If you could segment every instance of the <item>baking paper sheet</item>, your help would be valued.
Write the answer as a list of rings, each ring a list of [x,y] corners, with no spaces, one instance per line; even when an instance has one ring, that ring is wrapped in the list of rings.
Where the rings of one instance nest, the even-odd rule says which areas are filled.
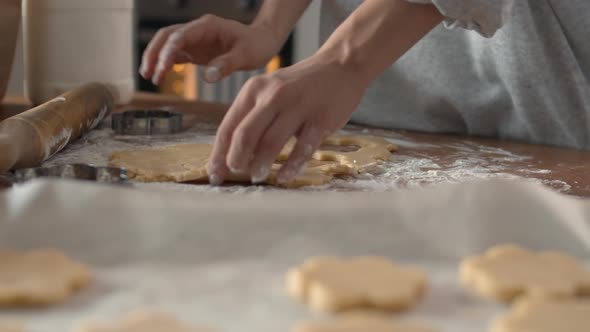
[[[479,253],[494,244],[512,242],[538,249],[564,250],[584,259],[590,259],[590,201],[560,195],[536,184],[515,182],[493,181],[381,193],[257,193],[249,195],[180,193],[149,191],[59,180],[41,180],[22,185],[0,194],[0,247],[21,248],[56,247],[94,266],[95,283],[65,304],[43,309],[0,311],[0,318],[15,318],[26,323],[29,332],[68,332],[82,321],[109,322],[137,309],[170,311],[186,321],[213,326],[221,331],[288,331],[294,323],[319,317],[286,296],[283,283],[286,269],[313,255],[382,255],[427,269],[431,279],[430,290],[414,311],[399,317],[428,323],[445,332],[463,332],[486,331],[491,320],[507,309],[501,305],[477,299],[459,284],[456,274],[457,264],[463,256]]]

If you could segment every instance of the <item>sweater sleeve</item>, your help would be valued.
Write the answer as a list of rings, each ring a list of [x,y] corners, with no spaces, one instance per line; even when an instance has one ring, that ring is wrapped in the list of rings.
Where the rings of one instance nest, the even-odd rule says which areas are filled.
[[[504,24],[510,16],[513,5],[515,0],[405,0],[409,2],[420,4],[433,4],[445,17],[445,27],[452,28],[458,27],[471,30],[475,30],[485,37],[492,37]]]

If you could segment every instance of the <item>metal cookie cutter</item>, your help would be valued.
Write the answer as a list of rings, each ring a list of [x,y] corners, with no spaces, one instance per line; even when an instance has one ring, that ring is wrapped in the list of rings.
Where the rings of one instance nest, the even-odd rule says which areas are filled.
[[[112,116],[112,128],[117,135],[167,135],[177,133],[182,130],[182,114],[165,110],[136,110],[120,113],[114,113]]]
[[[126,169],[107,167],[97,167],[85,164],[67,164],[63,165],[50,167],[41,167],[16,170],[14,176],[16,182],[22,183],[33,179],[46,177],[75,179],[82,180],[92,181],[100,183],[117,184],[125,184],[129,183],[128,175]]]

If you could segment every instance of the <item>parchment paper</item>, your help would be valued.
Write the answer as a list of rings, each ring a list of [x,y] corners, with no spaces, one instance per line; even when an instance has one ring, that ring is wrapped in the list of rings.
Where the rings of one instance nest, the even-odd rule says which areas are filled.
[[[0,247],[18,248],[57,247],[95,267],[95,284],[65,304],[45,309],[0,311],[0,318],[15,318],[25,322],[31,332],[67,332],[84,320],[109,321],[137,309],[151,309],[171,312],[188,321],[212,326],[222,331],[288,331],[295,322],[317,317],[285,295],[283,281],[286,269],[312,255],[352,255],[373,254],[382,255],[427,269],[431,278],[430,290],[415,311],[398,317],[430,323],[441,331],[463,332],[486,331],[491,320],[507,309],[501,305],[480,300],[461,287],[456,276],[457,265],[461,257],[481,252],[491,245],[508,242],[517,243],[536,249],[556,249],[566,251],[584,259],[590,259],[590,202],[560,195],[537,184],[495,181],[380,193],[258,193],[245,195],[181,193],[136,190],[70,181],[42,180],[29,183],[0,194]]]

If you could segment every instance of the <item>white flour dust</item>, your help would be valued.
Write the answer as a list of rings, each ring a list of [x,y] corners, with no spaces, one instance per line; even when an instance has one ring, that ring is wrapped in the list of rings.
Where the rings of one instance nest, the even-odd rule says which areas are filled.
[[[457,183],[481,180],[493,178],[510,179],[522,179],[522,177],[508,173],[509,165],[490,163],[470,157],[457,160],[447,167],[443,167],[436,163],[432,159],[411,157],[402,155],[394,156],[392,160],[379,166],[380,172],[376,174],[362,174],[353,179],[337,179],[330,185],[331,187],[361,191],[388,191],[403,188],[411,188],[426,187],[442,183]],[[570,185],[562,181],[554,180],[544,180],[533,178],[524,178],[527,180],[548,185],[561,192],[566,192],[571,189]],[[546,170],[533,170],[533,172],[550,172]]]
[[[569,184],[559,180],[539,179],[535,177],[550,174],[550,170],[536,168],[526,163],[531,157],[515,154],[502,149],[466,142],[444,145],[439,145],[414,142],[400,135],[385,138],[400,147],[400,151],[393,155],[392,160],[372,167],[369,173],[361,174],[357,176],[337,179],[326,185],[302,188],[299,190],[312,191],[388,191],[404,188],[426,187],[442,183],[458,183],[492,178],[513,179],[522,178],[547,185],[560,192],[567,192],[572,188]],[[71,163],[84,163],[100,166],[107,166],[109,154],[116,151],[149,148],[188,143],[212,143],[216,128],[214,124],[199,123],[183,133],[165,136],[115,136],[110,128],[110,121],[104,121],[101,126],[70,146],[47,162],[44,166],[52,166]],[[136,183],[136,187],[140,189],[188,192],[217,192],[242,194],[278,190],[283,190],[267,186],[245,186],[235,185],[216,187],[204,185],[165,183]],[[443,157],[433,157],[431,152],[441,148],[452,151]],[[358,132],[343,131],[344,134],[358,134]],[[361,132],[370,135],[370,130]]]
[[[59,151],[65,147],[70,139],[73,131],[71,128],[64,128],[60,133],[48,139],[45,145],[45,160],[53,155],[51,154]]]
[[[109,110],[107,103],[106,105],[105,103],[101,109],[97,117],[93,119],[89,119],[87,123],[87,128],[92,129],[93,129],[98,125],[99,125],[104,118],[107,114]]]

